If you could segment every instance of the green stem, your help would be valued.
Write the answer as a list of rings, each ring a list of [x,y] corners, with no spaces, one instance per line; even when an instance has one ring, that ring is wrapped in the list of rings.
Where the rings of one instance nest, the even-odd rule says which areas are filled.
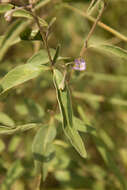
[[[31,9],[31,14],[35,20],[40,31],[40,33],[42,37],[44,44],[45,47],[47,51],[50,63],[51,63],[51,67],[53,64],[52,63],[52,59],[49,48],[47,38],[44,32],[42,27],[41,26],[39,20],[37,15],[36,17],[36,14],[34,10],[35,9]]]

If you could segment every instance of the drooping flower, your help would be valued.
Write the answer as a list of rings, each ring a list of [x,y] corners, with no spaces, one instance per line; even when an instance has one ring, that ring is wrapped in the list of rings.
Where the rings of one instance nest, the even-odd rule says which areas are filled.
[[[79,59],[75,59],[73,68],[74,70],[83,71],[86,69],[86,64],[83,58],[77,58]]]

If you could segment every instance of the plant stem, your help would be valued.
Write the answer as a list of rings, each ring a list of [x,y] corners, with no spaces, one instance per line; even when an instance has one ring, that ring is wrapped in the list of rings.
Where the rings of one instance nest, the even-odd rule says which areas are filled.
[[[127,42],[127,37],[122,34],[119,32],[108,26],[102,22],[101,23],[100,21],[96,24],[105,30],[111,33],[117,37],[118,38],[126,42]],[[66,8],[75,12],[86,18],[92,22],[95,22],[97,20],[91,16],[88,15],[84,12],[78,9],[73,7],[73,6],[66,4],[62,5]]]
[[[90,10],[95,2],[95,0],[92,0],[87,10],[87,12]]]
[[[96,19],[89,33],[88,34],[88,35],[81,50],[80,55],[82,57],[86,50],[88,46],[88,42],[94,31],[97,25],[97,24],[101,17],[103,13],[105,8],[105,4],[104,4]]]
[[[43,42],[48,54],[49,60],[51,64],[51,67],[53,65],[52,60],[52,59],[49,48],[47,38],[41,26],[38,18],[35,13],[34,9],[32,7],[31,12],[31,14],[35,20],[40,31],[41,37],[42,35]]]

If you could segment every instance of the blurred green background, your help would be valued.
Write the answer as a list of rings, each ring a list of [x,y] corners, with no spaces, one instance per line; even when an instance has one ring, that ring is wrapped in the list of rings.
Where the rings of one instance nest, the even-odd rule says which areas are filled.
[[[48,170],[49,172],[45,182],[41,184],[41,189],[63,189],[71,190],[75,189],[92,190],[126,190],[127,172],[127,59],[120,56],[116,56],[109,51],[108,53],[102,49],[92,48],[87,49],[84,57],[87,67],[86,71],[80,72],[76,71],[72,72],[70,83],[71,94],[74,114],[79,118],[96,128],[100,141],[96,141],[90,135],[81,133],[81,135],[84,141],[88,155],[87,159],[82,159],[65,137],[61,128],[61,123],[56,120],[55,123],[57,131],[57,135],[54,143],[56,147],[56,156],[51,162]],[[49,122],[50,118],[59,113],[54,86],[52,80],[51,72],[46,72],[38,77],[14,88],[8,92],[5,96],[0,98],[0,124],[9,126],[22,125],[29,123],[41,123],[46,126]],[[53,17],[56,17],[56,21],[52,28],[52,32],[49,39],[49,46],[55,49],[59,42],[61,45],[61,55],[67,57],[78,57],[82,46],[87,35],[91,28],[93,23],[85,16],[78,14],[77,9],[85,13],[91,1],[85,0],[80,1],[76,0],[67,1],[51,0],[36,12],[49,23]],[[37,179],[34,168],[34,163],[31,148],[31,144],[38,128],[35,128],[23,133],[16,133],[12,135],[0,135],[0,190],[36,190]],[[0,79],[2,79],[7,72],[19,65],[26,63],[27,59],[37,52],[43,47],[40,41],[21,40],[7,48],[0,63]],[[101,21],[125,36],[127,36],[127,0],[110,0],[102,16]],[[97,26],[95,31],[91,38],[89,43],[99,47],[99,44],[108,43],[127,50],[127,38],[123,40],[117,36],[99,26]],[[6,21],[2,12],[0,15],[0,42],[9,29],[18,18],[14,18],[9,22]],[[91,16],[96,17],[98,12],[96,9]],[[32,24],[32,28],[36,28],[36,25]],[[70,8],[75,6],[76,10]]]

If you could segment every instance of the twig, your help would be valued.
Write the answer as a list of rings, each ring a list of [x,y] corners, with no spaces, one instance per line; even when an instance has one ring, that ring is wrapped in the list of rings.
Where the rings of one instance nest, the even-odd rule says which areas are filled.
[[[52,60],[52,59],[49,48],[47,38],[40,24],[38,17],[37,17],[35,12],[33,8],[33,6],[31,3],[32,7],[31,10],[31,14],[35,20],[40,31],[40,33],[42,37],[44,44],[45,47],[47,51],[50,63],[51,63],[51,67],[53,65]]]
[[[99,13],[96,19],[96,20],[93,25],[89,33],[88,34],[88,35],[81,50],[80,55],[82,57],[86,50],[88,45],[88,42],[94,31],[97,25],[97,24],[101,17],[104,11],[105,7],[105,2],[103,6],[103,7]]]
[[[118,38],[126,42],[127,42],[127,37],[122,34],[114,29],[108,26],[102,22],[101,23],[100,21],[96,24],[105,30],[111,33],[117,37]],[[92,22],[95,22],[97,20],[91,16],[90,16],[84,12],[78,9],[73,7],[73,6],[66,4],[63,5],[63,6],[68,9],[73,11],[86,18]]]
[[[91,0],[91,2],[87,10],[87,14],[88,12],[91,8],[95,2],[95,0]]]

